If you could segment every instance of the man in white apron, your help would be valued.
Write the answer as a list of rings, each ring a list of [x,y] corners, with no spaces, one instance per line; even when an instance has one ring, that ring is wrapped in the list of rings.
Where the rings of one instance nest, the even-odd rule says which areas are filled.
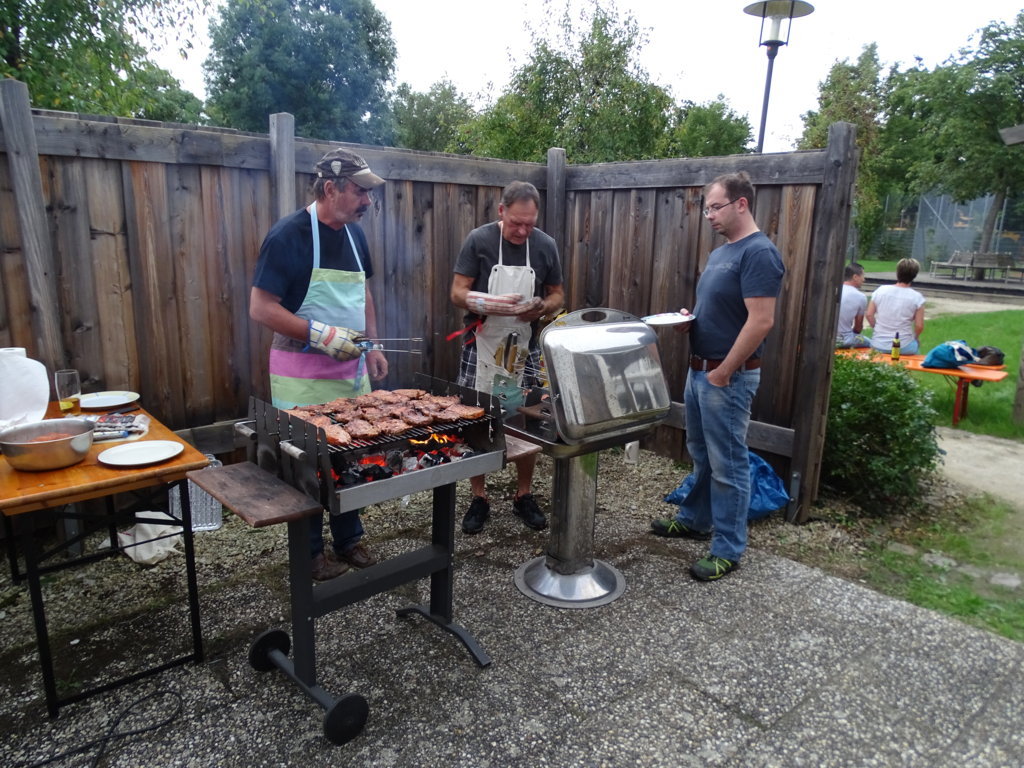
[[[365,235],[357,223],[370,205],[369,191],[385,182],[371,171],[362,158],[342,148],[330,151],[316,165],[315,202],[276,223],[263,241],[251,291],[250,317],[274,331],[269,361],[272,402],[278,408],[324,403],[340,397],[353,397],[371,391],[370,379],[380,380],[388,373],[387,361],[379,351],[363,352],[357,342],[378,337],[374,303],[366,281],[374,274]],[[349,566],[366,567],[377,561],[361,541],[363,530],[358,511],[329,517],[334,552],[325,554],[322,517],[311,518],[310,544],[314,579],[327,580],[345,572]]]
[[[536,188],[528,182],[513,181],[503,191],[498,211],[499,220],[473,230],[464,241],[454,269],[451,298],[455,306],[468,310],[465,340],[457,383],[489,393],[497,386],[534,386],[540,358],[536,336],[536,320],[561,309],[564,301],[563,278],[556,244],[553,238],[535,227],[540,207],[540,197]],[[517,489],[512,509],[530,529],[543,530],[548,523],[531,492],[536,457],[532,455],[517,460]],[[486,492],[485,475],[471,478],[473,499],[463,521],[463,531],[468,534],[480,533],[491,512]]]

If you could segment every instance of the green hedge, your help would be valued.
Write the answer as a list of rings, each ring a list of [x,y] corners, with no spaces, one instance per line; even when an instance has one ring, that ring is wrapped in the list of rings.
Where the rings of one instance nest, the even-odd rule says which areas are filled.
[[[919,497],[920,481],[938,466],[940,454],[933,422],[936,415],[931,403],[933,394],[920,386],[901,366],[891,366],[853,358],[836,357],[832,381],[822,473],[824,484],[845,495],[869,514],[882,515],[915,505]]]

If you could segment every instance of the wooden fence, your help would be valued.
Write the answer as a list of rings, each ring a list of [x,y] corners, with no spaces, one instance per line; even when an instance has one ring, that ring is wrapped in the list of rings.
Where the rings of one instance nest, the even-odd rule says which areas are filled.
[[[127,389],[140,392],[146,408],[177,429],[243,416],[249,395],[268,397],[266,363],[269,334],[248,320],[249,286],[262,237],[276,219],[306,204],[315,161],[338,143],[295,138],[290,115],[272,115],[268,135],[32,110],[22,82],[0,81],[0,345],[21,346],[51,369],[73,366],[82,372],[85,391]],[[425,337],[423,356],[393,355],[387,387],[402,386],[415,370],[452,380],[460,344],[445,338],[462,324],[448,297],[454,260],[468,231],[496,217],[500,189],[514,178],[534,182],[544,197],[540,226],[558,240],[566,279],[567,307],[607,306],[643,315],[692,305],[695,282],[710,250],[721,242],[701,217],[701,187],[721,173],[746,169],[757,187],[756,220],[781,250],[787,269],[775,330],[769,339],[751,439],[787,478],[793,472],[803,480],[794,519],[802,520],[816,493],[830,380],[834,330],[856,161],[853,126],[835,124],[824,151],[568,166],[561,150],[552,149],[545,165],[364,146],[353,146],[386,181],[363,220],[376,272],[371,283],[382,337]],[[681,396],[688,350],[685,335],[659,330],[662,359],[672,392]],[[671,456],[682,453],[678,415],[646,445]]]

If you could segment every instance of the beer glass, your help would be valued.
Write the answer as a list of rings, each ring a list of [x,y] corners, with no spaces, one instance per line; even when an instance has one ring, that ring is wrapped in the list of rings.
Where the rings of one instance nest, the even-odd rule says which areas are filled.
[[[56,394],[62,415],[67,416],[78,416],[81,412],[80,406],[81,386],[79,372],[74,369],[57,370],[54,377]]]

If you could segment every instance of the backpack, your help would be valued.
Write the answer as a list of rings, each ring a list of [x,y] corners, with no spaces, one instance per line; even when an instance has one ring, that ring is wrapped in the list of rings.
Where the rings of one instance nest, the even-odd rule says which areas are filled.
[[[999,366],[1004,365],[1005,356],[1002,350],[997,347],[991,346],[983,346],[977,349],[978,360],[978,364],[985,365]]]
[[[956,368],[969,363],[975,363],[979,361],[978,353],[963,340],[945,342],[930,350],[920,365],[925,368]]]

